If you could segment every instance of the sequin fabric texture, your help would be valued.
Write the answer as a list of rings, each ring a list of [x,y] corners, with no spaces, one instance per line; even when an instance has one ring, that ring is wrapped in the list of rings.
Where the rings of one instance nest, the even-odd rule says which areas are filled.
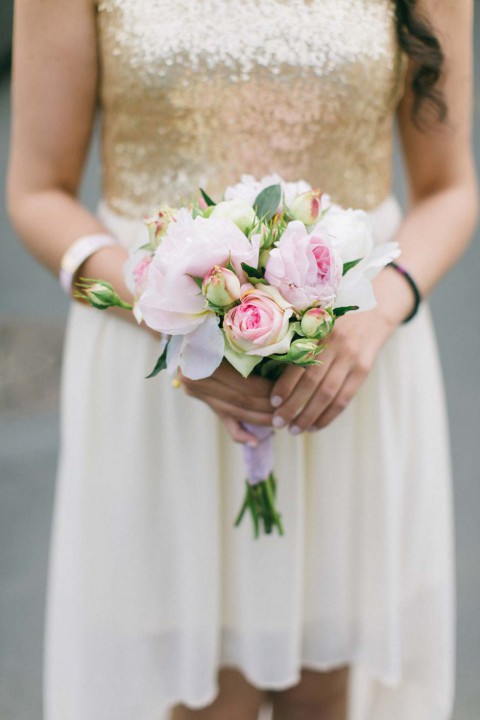
[[[199,185],[218,199],[225,185],[235,183],[244,172],[259,176],[276,172],[290,180],[301,178],[330,192],[334,200],[345,205],[372,209],[390,193],[393,115],[404,86],[406,60],[397,45],[392,0],[106,0],[97,4],[100,68],[100,99],[103,110],[102,146],[103,162],[103,195],[109,206],[122,215],[139,218],[164,202],[176,205],[189,200]]]

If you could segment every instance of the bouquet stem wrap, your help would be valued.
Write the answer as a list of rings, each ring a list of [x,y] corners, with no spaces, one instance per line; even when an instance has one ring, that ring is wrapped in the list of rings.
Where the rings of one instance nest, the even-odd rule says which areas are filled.
[[[254,528],[254,534],[257,538],[262,524],[265,533],[270,534],[275,527],[280,535],[284,534],[280,516],[276,508],[276,479],[273,473],[274,458],[273,453],[273,439],[274,431],[269,427],[245,423],[241,426],[259,440],[258,447],[244,445],[243,450],[247,473],[245,497],[239,514],[235,522],[235,526],[239,525],[246,511],[250,512]]]

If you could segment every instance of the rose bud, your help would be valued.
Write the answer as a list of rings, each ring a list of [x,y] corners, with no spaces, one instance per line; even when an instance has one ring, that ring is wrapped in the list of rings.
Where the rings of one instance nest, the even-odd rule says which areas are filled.
[[[323,349],[317,340],[309,338],[300,338],[293,341],[290,346],[288,353],[284,356],[283,360],[299,365],[304,365],[315,364],[317,356]]]
[[[240,199],[224,201],[217,204],[211,213],[210,217],[229,220],[236,224],[244,233],[256,223],[257,219],[255,212],[252,206],[245,201]]]
[[[165,205],[163,205],[154,215],[144,218],[144,222],[149,232],[149,238],[151,245],[155,247],[158,246],[160,239],[165,234],[169,224],[174,218],[173,212],[171,208]]]
[[[334,320],[328,311],[317,306],[306,311],[301,320],[301,331],[309,338],[321,339],[330,333],[333,328]]]
[[[83,283],[81,282],[77,284],[82,291],[75,293],[75,297],[88,301],[88,303],[97,309],[103,310],[115,306],[122,306],[124,305],[110,283],[104,282],[96,282],[90,285],[88,281]]]
[[[220,308],[229,306],[240,298],[241,289],[241,285],[239,280],[235,273],[221,266],[214,266],[205,276],[202,285],[202,292],[212,306]]]
[[[288,214],[295,220],[299,220],[308,226],[313,224],[319,220],[321,209],[321,201],[323,193],[320,189],[313,189],[300,194],[296,197],[288,208]]]

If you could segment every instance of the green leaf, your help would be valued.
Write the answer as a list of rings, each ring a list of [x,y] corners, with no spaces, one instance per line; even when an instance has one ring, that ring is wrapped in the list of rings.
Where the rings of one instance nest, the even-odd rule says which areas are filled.
[[[209,206],[215,206],[216,204],[202,188],[200,188],[200,192],[208,207]]]
[[[346,307],[335,308],[333,312],[334,312],[334,316],[337,318],[342,316],[348,312],[358,310],[360,306],[344,306]]]
[[[351,269],[357,265],[364,258],[358,258],[358,259],[344,263],[343,266],[343,270],[342,274],[344,275]]]
[[[268,187],[261,191],[254,201],[254,209],[257,215],[260,219],[269,220],[274,216],[280,203],[281,197],[281,186],[277,184]]]
[[[241,265],[242,268],[249,278],[263,279],[263,275],[262,271],[251,266],[250,266],[246,263],[242,262]]]
[[[155,366],[151,373],[146,377],[146,379],[154,377],[159,374],[162,370],[166,369],[167,364],[166,361],[168,345],[170,343],[167,343]]]
[[[285,363],[279,363],[274,360],[270,359],[264,359],[264,361],[260,367],[258,374],[268,379],[275,381],[280,377],[285,367]],[[258,367],[256,371],[257,374]]]

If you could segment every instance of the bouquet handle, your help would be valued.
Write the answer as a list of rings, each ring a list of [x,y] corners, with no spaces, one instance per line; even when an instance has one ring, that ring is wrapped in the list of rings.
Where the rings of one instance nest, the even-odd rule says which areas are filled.
[[[246,490],[243,504],[235,522],[235,526],[239,525],[245,513],[249,510],[253,522],[255,538],[259,536],[260,526],[262,523],[266,534],[270,534],[275,527],[280,535],[284,534],[281,518],[275,506],[276,490],[276,481],[273,471],[274,458],[273,453],[273,438],[274,432],[271,427],[256,425],[248,423],[242,423],[243,428],[258,438],[259,442],[258,446],[254,447],[247,445],[243,446],[244,459],[247,471]]]

